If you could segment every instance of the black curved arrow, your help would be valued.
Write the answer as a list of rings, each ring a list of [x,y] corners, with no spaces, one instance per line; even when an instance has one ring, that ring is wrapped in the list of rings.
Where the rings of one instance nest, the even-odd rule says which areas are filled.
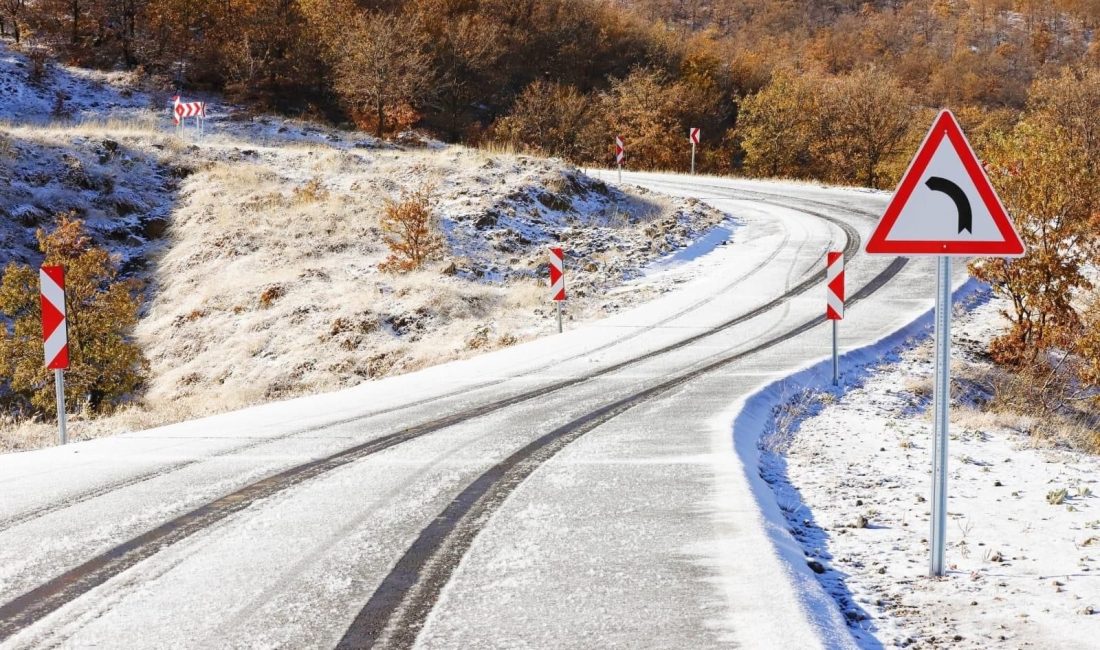
[[[926,182],[926,186],[933,191],[945,193],[953,200],[956,205],[958,214],[958,230],[960,234],[965,230],[972,234],[972,212],[970,202],[962,188],[950,180],[939,177],[930,177]]]

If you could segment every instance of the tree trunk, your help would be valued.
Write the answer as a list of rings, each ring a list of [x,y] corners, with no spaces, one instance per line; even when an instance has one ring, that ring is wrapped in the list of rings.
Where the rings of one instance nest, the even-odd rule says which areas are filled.
[[[80,5],[79,0],[73,0],[71,3],[71,13],[72,23],[70,39],[71,45],[76,46],[79,42],[79,31],[80,9]]]
[[[380,99],[377,103],[377,115],[376,136],[381,140],[384,136],[384,102]]]

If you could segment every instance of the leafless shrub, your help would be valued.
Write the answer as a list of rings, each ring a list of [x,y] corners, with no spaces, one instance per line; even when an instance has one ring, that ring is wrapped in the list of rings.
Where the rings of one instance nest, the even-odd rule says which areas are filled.
[[[261,306],[265,308],[269,307],[277,300],[285,295],[286,291],[284,287],[280,285],[273,285],[266,288],[261,294],[259,300]]]
[[[13,140],[10,136],[0,131],[0,159],[14,159],[17,155],[17,150]]]
[[[802,422],[813,413],[822,402],[820,394],[810,389],[801,389],[789,394],[785,398],[781,399],[779,404],[772,409],[773,420],[762,436],[760,445],[763,450],[773,453],[784,453],[788,451]]]
[[[30,68],[28,72],[29,78],[32,83],[40,84],[45,80],[48,70],[48,53],[44,47],[34,47],[29,50],[27,56],[30,64]]]
[[[1052,358],[1043,357],[1042,362],[1011,369],[990,364],[969,364],[961,368],[960,379],[978,387],[989,396],[988,402],[980,405],[981,410],[968,414],[964,411],[959,414],[964,418],[989,420],[988,424],[1010,428],[1026,434],[1040,442],[1060,444],[1091,453],[1100,453],[1100,413],[1096,413],[1096,404],[1088,387],[1083,386],[1065,369],[1063,356],[1057,354]]]

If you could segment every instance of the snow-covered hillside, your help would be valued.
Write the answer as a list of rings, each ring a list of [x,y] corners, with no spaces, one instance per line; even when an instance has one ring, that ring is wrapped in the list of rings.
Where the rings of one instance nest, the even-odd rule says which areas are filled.
[[[546,288],[547,246],[559,243],[568,250],[569,319],[593,318],[652,294],[636,292],[607,299],[603,293],[635,275],[645,262],[683,245],[725,217],[698,204],[624,194],[555,162],[463,150],[376,153],[311,146],[265,147],[230,153],[240,160],[216,161],[185,181],[173,214],[171,247],[159,262],[155,280],[159,290],[137,332],[155,370],[148,399],[188,404],[195,412],[205,412],[209,404],[236,406],[313,390],[333,389],[483,351],[557,330]],[[377,269],[388,254],[378,222],[383,201],[426,184],[432,187],[448,246],[445,257],[419,272],[393,276]]]
[[[446,146],[414,135],[400,139],[403,145],[382,142],[365,134],[269,116],[250,116],[213,98],[204,138],[192,128],[176,133],[163,102],[168,93],[135,91],[124,75],[101,75],[52,64],[41,79],[32,78],[28,59],[0,48],[0,82],[13,99],[2,106],[0,134],[0,262],[39,263],[33,232],[50,226],[56,214],[72,212],[85,219],[96,240],[120,256],[125,275],[145,281],[147,301],[136,335],[152,365],[147,389],[123,415],[93,423],[76,418],[72,431],[76,438],[179,420],[273,399],[336,388],[465,356],[557,330],[546,288],[547,246],[560,244],[567,250],[567,326],[616,311],[669,288],[669,279],[637,282],[647,264],[671,256],[708,232],[729,233],[727,216],[694,200],[665,198],[638,188],[619,190],[558,161]],[[432,202],[447,244],[445,254],[422,271],[405,275],[382,274],[377,267],[387,254],[379,221],[384,201],[428,185],[432,188]],[[50,426],[0,423],[0,448],[26,448],[50,441]],[[67,108],[64,120],[54,121],[58,96]]]
[[[126,119],[145,115],[155,101],[152,94],[134,89],[135,75],[128,73],[106,73],[63,66],[47,60],[37,65],[29,58],[9,50],[4,44],[0,45],[0,120],[16,123],[46,123],[60,119],[80,120],[91,119]]]

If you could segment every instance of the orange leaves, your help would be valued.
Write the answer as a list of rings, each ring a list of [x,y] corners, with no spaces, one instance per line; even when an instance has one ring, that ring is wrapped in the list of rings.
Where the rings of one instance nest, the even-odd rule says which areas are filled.
[[[141,384],[145,368],[145,361],[140,350],[126,335],[136,323],[140,299],[138,288],[133,282],[118,280],[116,262],[105,249],[95,246],[84,230],[83,222],[64,214],[52,232],[38,232],[40,247],[48,263],[63,265],[66,269],[66,299],[72,364],[67,376],[69,402],[73,405],[86,401],[91,411],[100,411],[133,394]],[[12,264],[6,268],[0,281],[0,313],[12,322],[12,328],[0,328],[0,381],[9,391],[7,399],[16,410],[49,413],[54,411],[54,399],[48,372],[43,365],[37,272],[29,267]]]
[[[391,252],[390,256],[379,266],[380,270],[388,272],[406,272],[420,269],[425,262],[439,257],[443,250],[444,243],[431,207],[431,196],[433,189],[429,184],[416,191],[403,194],[400,200],[387,200],[381,222],[385,241]]]

